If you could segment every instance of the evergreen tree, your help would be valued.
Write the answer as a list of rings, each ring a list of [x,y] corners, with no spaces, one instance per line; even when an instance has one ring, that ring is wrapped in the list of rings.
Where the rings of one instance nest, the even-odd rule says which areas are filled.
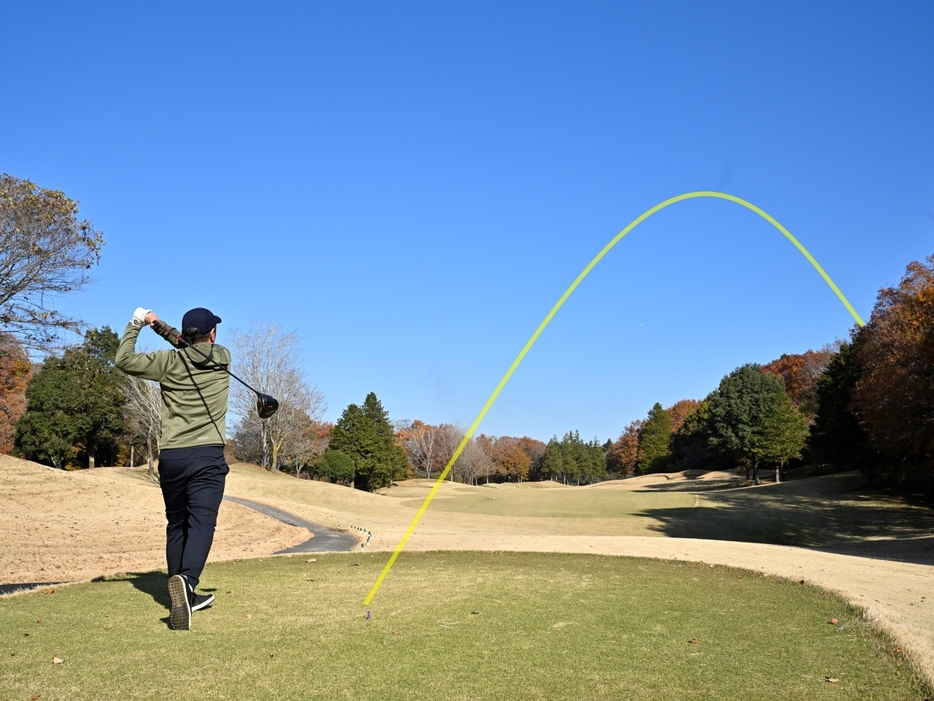
[[[753,434],[751,446],[755,460],[761,460],[776,466],[776,481],[780,480],[781,471],[788,460],[799,457],[808,435],[809,429],[808,419],[797,410],[783,388],[778,388],[774,393],[772,405],[763,422]]]
[[[543,457],[541,463],[541,473],[543,477],[551,479],[557,479],[562,477],[565,473],[565,464],[563,444],[554,436],[548,443]]]
[[[367,395],[362,408],[354,404],[348,405],[332,431],[329,447],[344,454],[353,461],[354,471],[353,481],[356,488],[371,491],[390,485],[393,479],[402,479],[407,475],[408,463],[404,450],[395,441],[395,433],[386,411],[373,392]]]
[[[25,458],[62,468],[68,466],[87,466],[91,457],[97,465],[113,465],[116,461],[118,442],[129,432],[122,414],[125,401],[123,376],[115,369],[114,360],[119,339],[111,329],[105,326],[101,330],[88,330],[83,344],[67,349],[61,357],[49,357],[26,388],[27,409],[17,426],[15,449]]]
[[[777,398],[781,396],[787,400],[781,380],[773,375],[761,373],[759,364],[748,364],[738,368],[722,379],[718,388],[709,396],[708,423],[708,444],[723,455],[746,466],[747,474],[758,483],[758,467],[764,456],[762,432],[775,413]]]
[[[640,433],[639,442],[641,457],[637,466],[637,473],[642,474],[665,471],[671,465],[671,452],[672,426],[669,416],[657,401],[649,412],[646,422]]]
[[[854,391],[861,374],[853,345],[845,342],[840,348],[817,383],[817,411],[814,423],[811,427],[808,444],[815,463],[822,465],[831,464],[837,470],[859,469],[865,473],[871,482],[879,465],[883,462],[882,456],[874,450],[868,433],[861,425],[852,409]]]

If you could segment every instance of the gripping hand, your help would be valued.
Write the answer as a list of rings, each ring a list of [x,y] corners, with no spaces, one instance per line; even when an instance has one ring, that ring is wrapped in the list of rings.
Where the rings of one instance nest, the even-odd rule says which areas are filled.
[[[152,310],[146,309],[139,306],[135,311],[132,320],[133,325],[139,328],[143,326],[148,325],[145,318],[147,314],[151,313]]]

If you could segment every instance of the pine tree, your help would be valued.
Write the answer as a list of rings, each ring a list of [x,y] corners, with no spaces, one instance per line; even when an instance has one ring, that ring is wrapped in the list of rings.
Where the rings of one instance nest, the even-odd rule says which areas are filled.
[[[408,470],[408,462],[403,448],[395,443],[395,433],[386,411],[373,392],[367,395],[362,408],[354,404],[348,405],[332,431],[329,448],[341,452],[352,460],[354,465],[354,486],[359,489],[371,491],[390,485],[392,480],[405,478]]]
[[[664,471],[670,466],[671,458],[672,425],[669,416],[657,401],[649,412],[646,422],[640,433],[639,444],[641,455],[637,468],[639,474]]]

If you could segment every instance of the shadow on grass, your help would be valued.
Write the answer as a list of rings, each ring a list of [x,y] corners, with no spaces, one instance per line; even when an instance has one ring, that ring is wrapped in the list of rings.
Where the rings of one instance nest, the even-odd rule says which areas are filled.
[[[777,485],[701,494],[699,504],[693,508],[647,509],[638,513],[659,522],[652,529],[671,537],[738,541],[796,546],[828,552],[934,566],[934,508],[906,498],[876,493],[869,490],[861,476],[848,473]]]

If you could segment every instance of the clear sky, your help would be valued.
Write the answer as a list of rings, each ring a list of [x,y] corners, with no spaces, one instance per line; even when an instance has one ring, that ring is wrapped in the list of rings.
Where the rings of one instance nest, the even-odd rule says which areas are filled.
[[[94,285],[59,302],[65,312],[120,331],[137,306],[149,307],[176,325],[187,308],[205,305],[224,318],[219,333],[269,318],[299,332],[307,376],[326,396],[330,421],[374,390],[393,418],[469,424],[549,308],[601,247],[636,216],[666,198],[692,190],[719,189],[750,200],[783,223],[813,254],[866,319],[880,287],[897,283],[908,262],[934,254],[934,2],[315,2],[3,3],[0,51],[0,170],[75,197],[107,240]],[[547,438],[577,429],[583,437],[613,438],[654,404],[706,396],[726,373],[746,362],[765,362],[847,337],[854,320],[801,255],[773,227],[734,203],[698,199],[672,206],[636,229],[594,270],[543,334],[479,429],[489,434]]]

